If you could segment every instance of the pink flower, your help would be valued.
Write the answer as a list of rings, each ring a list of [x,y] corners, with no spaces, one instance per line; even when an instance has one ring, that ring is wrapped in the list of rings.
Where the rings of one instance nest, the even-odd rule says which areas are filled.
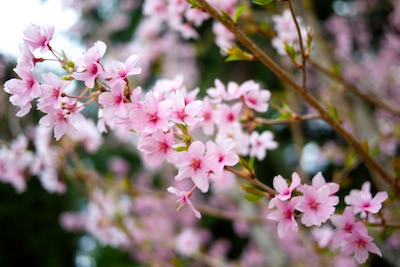
[[[218,22],[214,22],[213,25],[212,30],[216,37],[215,41],[217,45],[220,49],[221,53],[224,54],[233,46],[235,42],[235,38],[234,34],[230,31],[222,24]]]
[[[15,106],[20,107],[20,111],[17,114],[17,116],[21,117],[26,115],[30,110],[32,106],[31,101],[41,95],[41,89],[40,84],[36,80],[31,69],[31,66],[18,64],[14,70],[18,75],[21,79],[14,78],[7,81],[4,85],[4,90],[8,93],[13,95],[10,98],[10,102]]]
[[[296,189],[299,184],[300,186],[301,179],[299,175],[295,172],[292,175],[292,181],[290,187],[288,185],[287,181],[280,175],[274,177],[273,182],[274,189],[279,193],[275,197],[283,201],[287,200],[291,198],[291,193]]]
[[[345,197],[345,203],[352,206],[355,213],[362,213],[362,217],[367,212],[375,214],[379,212],[382,207],[382,203],[388,198],[387,192],[379,192],[372,198],[370,191],[370,182],[368,181],[362,185],[362,190],[357,190],[353,189],[348,196]]]
[[[182,152],[177,154],[177,160],[181,165],[179,169],[178,173],[175,177],[177,181],[187,178],[191,178],[194,183],[203,193],[208,191],[209,187],[209,182],[208,173],[210,169],[214,169],[210,165],[210,163],[204,155],[205,151],[205,145],[200,141],[194,141],[189,147],[188,151]]]
[[[219,124],[220,122],[220,127],[231,127],[235,124],[238,124],[240,112],[242,111],[242,103],[236,103],[235,105],[229,106],[225,104],[223,104],[219,105],[217,112],[217,117]]]
[[[140,74],[141,72],[141,68],[136,66],[139,59],[138,55],[131,55],[126,61],[125,63],[115,60],[112,61],[110,66],[107,65],[105,68],[107,72],[102,75],[104,76],[110,76],[110,78],[117,79],[127,79],[128,76]]]
[[[338,215],[336,214],[332,215],[330,219],[332,223],[337,229],[335,232],[335,237],[332,241],[332,245],[334,248],[339,247],[346,242],[346,239],[355,229],[365,227],[363,223],[361,222],[356,222],[356,219],[352,207],[346,207],[342,215]]]
[[[174,194],[178,197],[178,200],[176,201],[178,205],[177,210],[179,210],[182,206],[187,205],[197,218],[200,219],[201,217],[201,215],[199,211],[195,209],[192,203],[189,198],[191,197],[192,193],[192,191],[187,192],[185,191],[181,191],[174,187],[170,187],[166,189],[168,190],[167,191]]]
[[[215,83],[215,87],[210,88],[206,90],[208,95],[214,100],[211,100],[215,103],[220,103],[221,101],[226,99],[227,95],[226,89],[224,84],[218,79],[217,79],[213,82]]]
[[[241,85],[242,90],[244,91],[243,96],[245,104],[250,108],[253,109],[258,112],[266,112],[268,108],[268,102],[271,96],[271,93],[267,90],[261,90],[258,84],[253,81],[247,81]]]
[[[274,197],[275,201],[270,200],[269,208],[275,207],[278,209],[269,212],[266,218],[271,220],[278,221],[278,236],[281,238],[286,237],[284,236],[293,232],[298,232],[298,226],[296,221],[294,217],[295,206],[297,201],[296,197],[289,201],[282,201]]]
[[[49,43],[53,36],[54,32],[55,29],[53,25],[44,25],[40,26],[32,24],[31,25],[27,27],[24,31],[24,35],[25,35],[24,41],[33,49],[41,48],[40,49],[41,52],[45,52],[49,50]]]
[[[253,132],[250,136],[250,156],[255,157],[260,161],[264,159],[266,155],[266,150],[272,150],[277,148],[278,147],[278,143],[277,142],[273,140],[273,133],[269,131],[264,131],[261,135],[257,132]]]
[[[145,134],[149,134],[159,129],[165,132],[169,130],[168,121],[170,117],[171,111],[171,100],[169,99],[161,101],[158,100],[152,91],[151,91],[147,93],[146,92],[145,101],[141,106],[141,107],[133,110],[131,115],[132,119],[133,129],[137,131],[141,132]]]
[[[179,91],[175,91],[170,94],[170,98],[172,101],[172,106],[171,120],[177,123],[182,124],[186,124],[190,126],[194,126],[197,122],[201,121],[201,118],[196,116],[200,113],[202,106],[202,101],[198,100],[190,102],[186,104],[183,94]]]
[[[201,116],[202,120],[200,123],[201,126],[204,134],[208,135],[212,135],[214,132],[214,127],[215,129],[214,122],[214,110],[210,102],[210,100],[206,95],[203,100],[203,104],[202,109],[200,112],[200,118]]]
[[[64,135],[69,132],[72,133],[76,131],[77,127],[80,127],[80,123],[85,123],[85,117],[80,113],[79,109],[76,109],[76,104],[68,104],[70,105],[69,109],[67,103],[67,108],[55,108],[52,106],[48,106],[44,107],[42,111],[48,113],[48,114],[42,117],[39,121],[39,125],[46,127],[50,127],[54,126],[54,136],[57,141]]]
[[[368,253],[370,252],[382,256],[380,249],[372,242],[374,239],[368,235],[366,227],[358,227],[347,237],[345,245],[342,247],[341,252],[344,255],[350,255],[354,253],[355,258],[359,264],[363,264],[368,258]]]
[[[41,110],[46,106],[52,106],[56,108],[61,106],[61,102],[63,91],[69,86],[70,82],[68,81],[61,80],[58,76],[53,73],[42,74],[43,79],[46,83],[42,83],[41,87],[42,89],[42,95],[37,106],[39,110]]]
[[[150,166],[157,166],[161,164],[165,159],[170,162],[174,162],[174,153],[173,149],[174,141],[174,134],[172,130],[168,132],[164,132],[160,130],[158,130],[149,135],[142,135],[138,143],[138,148],[144,155],[145,162]]]
[[[126,83],[122,80],[116,80],[110,87],[110,92],[107,91],[100,94],[98,100],[101,105],[102,105],[103,109],[103,115],[107,122],[111,122],[111,121],[116,119],[116,117],[119,118],[125,117],[129,114],[126,105],[127,100],[125,96],[125,91]]]
[[[295,208],[299,211],[303,213],[301,220],[302,223],[308,227],[314,225],[319,226],[323,223],[328,220],[335,210],[335,205],[337,205],[340,199],[336,196],[333,196],[330,187],[326,184],[320,187],[304,185],[297,189],[304,194],[303,195],[295,198],[299,198]],[[319,175],[316,179],[318,179]]]
[[[223,175],[222,174],[223,170],[225,166],[232,166],[236,165],[239,161],[239,157],[236,153],[232,151],[236,144],[232,139],[225,139],[222,143],[218,145],[211,141],[206,142],[207,154],[210,158],[211,159],[216,161],[217,167],[215,170],[217,176]]]
[[[98,76],[104,72],[102,65],[100,63],[100,59],[104,56],[106,49],[106,44],[101,41],[97,41],[80,59],[78,59],[76,63],[77,67],[77,71],[73,73],[73,77],[77,80],[84,81],[86,86],[93,89],[95,80]]]

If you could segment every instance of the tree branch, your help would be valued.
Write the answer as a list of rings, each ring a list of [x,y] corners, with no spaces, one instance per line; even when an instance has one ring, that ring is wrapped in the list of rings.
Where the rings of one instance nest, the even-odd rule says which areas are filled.
[[[196,0],[200,8],[201,8],[212,17],[221,23],[235,35],[236,39],[250,51],[256,59],[257,59],[269,69],[279,78],[290,86],[294,90],[312,107],[318,111],[322,119],[330,125],[355,151],[357,153],[363,158],[364,162],[370,169],[375,171],[386,181],[400,190],[400,185],[395,177],[386,171],[375,159],[371,157],[360,142],[352,135],[333,117],[330,114],[320,103],[301,86],[284,70],[278,65],[262,50],[250,39],[229,19],[224,17],[218,12],[205,0]]]

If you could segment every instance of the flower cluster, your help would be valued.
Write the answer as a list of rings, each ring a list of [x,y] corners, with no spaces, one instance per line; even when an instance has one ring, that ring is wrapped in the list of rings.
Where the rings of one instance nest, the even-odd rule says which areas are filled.
[[[32,103],[36,100],[38,110],[46,114],[38,121],[41,127],[54,128],[54,136],[57,141],[64,135],[86,143],[90,140],[96,144],[101,132],[106,132],[110,129],[121,134],[127,135],[134,132],[138,139],[137,147],[146,165],[156,167],[167,161],[175,166],[178,170],[175,180],[179,181],[189,177],[198,189],[204,193],[208,191],[210,182],[222,179],[226,166],[235,166],[239,161],[238,155],[256,157],[261,161],[266,157],[266,150],[276,149],[277,145],[271,132],[266,131],[261,134],[255,131],[250,134],[240,122],[251,112],[267,112],[271,92],[261,88],[259,84],[250,80],[240,85],[234,82],[229,82],[227,87],[219,80],[215,80],[215,87],[206,89],[208,96],[201,100],[196,99],[199,89],[188,91],[184,85],[182,76],[172,80],[160,78],[151,89],[144,93],[141,87],[130,88],[129,77],[140,74],[141,70],[137,65],[139,56],[133,54],[124,62],[113,60],[107,64],[102,63],[106,50],[105,43],[98,41],[74,62],[58,54],[50,45],[53,31],[45,31],[52,27],[46,26],[41,30],[40,26],[32,25],[24,33],[31,38],[22,44],[22,55],[15,70],[19,77],[6,82],[5,91],[11,94],[10,102],[20,108],[19,116],[26,115],[32,107]],[[43,74],[41,80],[37,79],[34,72],[37,63],[46,60],[33,54],[43,51],[50,52],[68,73],[62,78],[51,72]],[[83,110],[95,101],[99,109],[97,127],[93,127],[94,123],[84,115]],[[86,88],[73,95],[72,81],[83,83]],[[211,139],[206,142],[193,139],[199,132]],[[94,137],[85,139],[84,132]],[[190,203],[186,199],[181,203]],[[198,213],[193,209],[198,218]]]
[[[344,198],[347,205],[342,215],[335,214],[335,207],[339,202],[339,198],[334,195],[339,189],[339,185],[333,182],[326,182],[321,173],[318,173],[313,177],[311,185],[301,184],[301,178],[297,173],[293,173],[291,182],[289,186],[286,180],[280,175],[275,177],[273,181],[274,188],[278,193],[269,201],[269,208],[276,208],[268,213],[267,218],[278,222],[278,235],[281,239],[296,232],[299,228],[296,217],[301,216],[301,223],[307,227],[316,226],[320,227],[329,220],[336,229],[334,233],[329,227],[324,235],[328,237],[325,241],[320,234],[318,238],[320,246],[329,246],[334,250],[340,247],[340,252],[345,256],[353,254],[358,263],[362,264],[368,259],[368,251],[381,256],[379,248],[372,242],[373,238],[368,235],[368,231],[365,223],[356,220],[356,215],[359,214],[361,218],[368,219],[365,214],[374,214],[378,213],[382,206],[382,202],[386,200],[388,196],[386,192],[379,192],[372,198],[370,191],[370,185],[367,181],[363,186],[362,190],[352,190],[349,195]]]

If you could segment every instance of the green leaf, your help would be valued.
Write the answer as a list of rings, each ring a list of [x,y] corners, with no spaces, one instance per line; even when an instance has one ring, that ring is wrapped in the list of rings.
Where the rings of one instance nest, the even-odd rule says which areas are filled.
[[[236,23],[238,19],[245,9],[245,7],[246,6],[242,5],[238,7],[237,8],[233,16],[233,21]]]
[[[244,184],[246,185],[242,185],[242,189],[247,193],[250,194],[259,195],[263,196],[263,191],[262,191],[256,187],[250,184]]]
[[[249,162],[248,160],[249,170],[252,171],[254,170],[254,164],[255,158],[254,157],[250,157]]]
[[[194,8],[198,8],[199,6],[199,5],[196,0],[187,0],[190,5],[191,3],[191,7]]]
[[[241,60],[250,61],[254,59],[253,55],[252,55],[249,53],[236,46],[232,47],[227,51],[228,56],[225,61],[227,62],[232,61],[239,61]]]
[[[336,120],[339,120],[339,115],[337,110],[335,106],[331,106],[329,110],[329,114]]]
[[[243,197],[250,202],[256,202],[260,201],[263,197],[262,195],[256,194],[247,194]]]
[[[258,5],[266,5],[274,1],[275,0],[252,0],[252,3]]]

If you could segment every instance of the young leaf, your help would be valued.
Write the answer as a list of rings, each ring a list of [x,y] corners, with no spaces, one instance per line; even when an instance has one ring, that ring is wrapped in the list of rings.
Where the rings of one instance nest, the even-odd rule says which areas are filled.
[[[251,2],[257,5],[266,5],[274,1],[272,0],[254,0]]]
[[[235,47],[231,47],[227,52],[227,53],[229,56],[226,60],[227,62],[232,61],[236,61],[243,60],[250,61],[254,59],[253,55],[252,55],[249,53],[236,46]]]
[[[238,19],[245,9],[245,7],[246,6],[242,5],[238,7],[237,8],[233,16],[233,21],[236,23]]]
[[[256,202],[260,201],[263,197],[262,195],[256,194],[247,194],[243,197],[247,200],[251,202]]]

